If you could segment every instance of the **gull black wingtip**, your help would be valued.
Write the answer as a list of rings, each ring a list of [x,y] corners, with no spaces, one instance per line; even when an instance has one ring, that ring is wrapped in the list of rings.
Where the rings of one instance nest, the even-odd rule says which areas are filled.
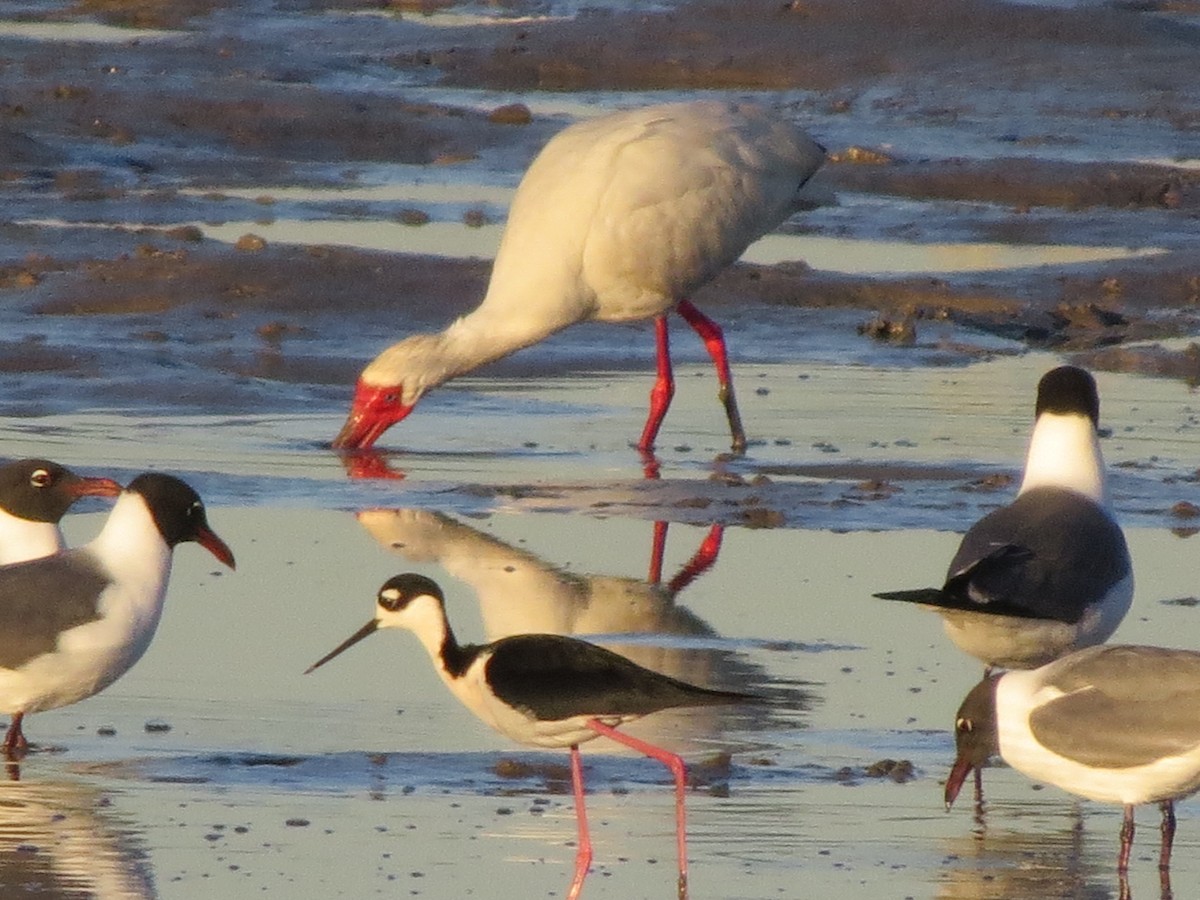
[[[938,601],[942,599],[944,593],[941,589],[933,588],[923,588],[921,589],[913,589],[874,593],[872,596],[879,599],[915,603],[921,603],[937,605]]]
[[[365,625],[335,648],[305,670],[304,674],[309,674],[379,629],[379,623],[377,619],[372,619]]]

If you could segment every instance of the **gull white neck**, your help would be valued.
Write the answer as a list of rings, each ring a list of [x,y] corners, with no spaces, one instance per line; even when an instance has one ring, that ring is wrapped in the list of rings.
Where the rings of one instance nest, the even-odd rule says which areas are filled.
[[[1103,460],[1096,432],[1090,417],[1080,414],[1067,414],[1043,413],[1037,420],[1031,437],[1020,494],[1036,487],[1052,486],[1074,490],[1107,507],[1109,500]]]
[[[47,556],[61,551],[64,547],[58,526],[54,523],[34,522],[14,516],[4,510],[0,510],[0,565],[4,565]]]

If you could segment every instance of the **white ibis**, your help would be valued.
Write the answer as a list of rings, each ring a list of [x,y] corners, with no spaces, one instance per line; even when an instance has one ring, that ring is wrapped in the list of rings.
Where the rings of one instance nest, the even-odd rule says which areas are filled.
[[[99,534],[88,544],[51,556],[0,568],[0,710],[12,716],[2,747],[10,760],[20,759],[28,748],[21,726],[26,714],[70,705],[105,689],[138,661],[151,641],[162,612],[174,547],[184,541],[197,541],[231,569],[235,561],[229,548],[208,526],[205,508],[198,494],[179,478],[159,473],[145,473],[134,479],[119,497]]]
[[[1132,565],[1124,536],[1109,508],[1104,465],[1098,442],[1099,400],[1094,378],[1081,368],[1062,366],[1045,374],[1038,385],[1035,421],[1022,482],[1016,501],[985,516],[966,533],[950,565],[945,584],[940,588],[881,593],[874,596],[931,605],[942,615],[947,633],[956,645],[989,667],[1034,668],[1076,649],[1104,642],[1112,635],[1129,609],[1133,593]]]
[[[998,753],[1008,764],[1034,780],[1047,782],[1084,798],[1126,806],[1117,867],[1121,874],[1127,871],[1134,833],[1134,805],[1159,802],[1163,813],[1159,867],[1164,873],[1169,867],[1175,825],[1174,802],[1200,789],[1200,652],[1145,646],[1108,645],[1082,649],[1040,668],[988,676],[969,693],[957,713],[955,728],[957,757],[945,787],[945,804],[952,805],[968,773]]]
[[[658,105],[612,114],[574,124],[554,137],[531,164],[514,197],[483,303],[438,334],[415,334],[385,349],[361,373],[347,421],[332,443],[335,448],[369,449],[389,427],[407,416],[426,391],[583,321],[619,322],[655,318],[658,378],[651,394],[649,414],[637,447],[650,451],[674,392],[666,316],[674,309],[700,335],[715,365],[734,450],[744,451],[746,440],[737,407],[722,330],[691,303],[690,295],[737,259],[751,243],[783,222],[794,209],[797,192],[824,161],[824,149],[785,119],[754,104],[707,100]]]
[[[583,775],[578,745],[603,735],[664,763],[673,774],[676,794],[676,819],[680,896],[686,895],[687,867],[685,828],[685,764],[678,755],[620,732],[617,726],[653,712],[676,707],[737,703],[755,700],[749,695],[701,688],[646,669],[615,653],[581,640],[552,634],[519,634],[481,645],[459,645],[449,625],[440,587],[428,577],[409,573],[392,577],[378,592],[375,618],[307,669],[309,673],[381,628],[399,627],[412,630],[427,651],[438,674],[458,700],[483,721],[516,742],[546,748],[569,748],[579,833],[575,873],[568,897],[578,897],[593,855],[584,805]]]
[[[66,547],[58,524],[77,499],[86,496],[116,497],[121,491],[121,485],[108,478],[80,476],[58,463],[36,458],[13,461],[0,467],[0,566],[47,556],[62,551]]]

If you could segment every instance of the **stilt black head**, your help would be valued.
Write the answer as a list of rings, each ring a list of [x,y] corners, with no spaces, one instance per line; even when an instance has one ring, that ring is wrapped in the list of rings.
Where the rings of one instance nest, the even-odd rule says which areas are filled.
[[[307,669],[306,675],[382,628],[401,627],[420,629],[425,626],[417,624],[406,614],[411,603],[418,598],[425,597],[431,598],[438,604],[439,610],[437,614],[442,632],[443,652],[454,652],[457,648],[444,614],[444,596],[439,586],[432,579],[413,573],[405,573],[391,578],[380,587],[377,597],[376,617]]]
[[[1036,416],[1046,412],[1062,415],[1076,414],[1088,416],[1097,428],[1099,420],[1099,398],[1096,384],[1092,375],[1083,369],[1073,366],[1061,366],[1046,373],[1039,382],[1036,405]]]
[[[444,596],[439,586],[431,579],[415,573],[405,573],[390,578],[380,589],[377,596],[377,603],[384,610],[395,613],[401,611],[415,598],[421,596],[432,596],[444,605]]]

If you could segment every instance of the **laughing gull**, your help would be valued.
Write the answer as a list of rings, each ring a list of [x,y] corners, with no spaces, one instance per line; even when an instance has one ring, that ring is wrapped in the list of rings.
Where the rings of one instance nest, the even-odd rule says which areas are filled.
[[[0,466],[0,566],[48,556],[62,551],[66,547],[58,524],[74,502],[84,496],[116,497],[122,490],[117,482],[107,478],[80,476],[60,464],[42,459],[23,459]]]
[[[944,789],[947,806],[953,803],[968,773],[998,753],[1009,765],[1033,779],[1047,782],[1086,798],[1125,806],[1117,871],[1126,872],[1134,833],[1133,806],[1158,801],[1163,812],[1159,869],[1168,869],[1175,826],[1174,801],[1200,790],[1200,652],[1145,646],[1109,645],[1080,650],[1040,668],[988,676],[969,693],[958,711],[955,728],[957,758]]]
[[[136,663],[150,644],[161,614],[175,545],[187,541],[197,541],[231,569],[235,561],[229,548],[208,526],[204,505],[194,490],[178,478],[158,473],[139,474],[121,494],[97,537],[85,545],[56,555],[0,568],[0,709],[13,717],[2,747],[10,760],[21,758],[28,747],[22,731],[23,715],[76,703],[108,686]]]
[[[1045,374],[1038,385],[1035,423],[1026,460],[1024,476],[1016,501],[981,518],[965,535],[949,567],[945,585],[935,588],[881,593],[874,596],[933,606],[942,615],[948,636],[960,649],[984,662],[986,667],[1034,668],[1077,649],[1104,642],[1113,634],[1131,605],[1134,578],[1125,537],[1109,510],[1104,465],[1098,442],[1099,401],[1094,378],[1080,367],[1062,366]]]
[[[575,873],[568,897],[577,898],[593,856],[584,806],[583,776],[578,745],[599,736],[608,737],[663,763],[673,772],[676,790],[676,833],[679,858],[679,896],[686,896],[687,863],[684,814],[685,764],[678,755],[618,731],[617,726],[653,712],[675,707],[737,703],[757,699],[747,695],[698,687],[646,669],[613,652],[581,640],[553,634],[516,634],[485,645],[459,645],[446,618],[443,594],[434,580],[412,573],[394,576],[379,589],[375,618],[308,669],[309,673],[381,628],[398,627],[412,630],[425,648],[443,682],[472,713],[514,741],[543,748],[569,748],[579,834]]]

